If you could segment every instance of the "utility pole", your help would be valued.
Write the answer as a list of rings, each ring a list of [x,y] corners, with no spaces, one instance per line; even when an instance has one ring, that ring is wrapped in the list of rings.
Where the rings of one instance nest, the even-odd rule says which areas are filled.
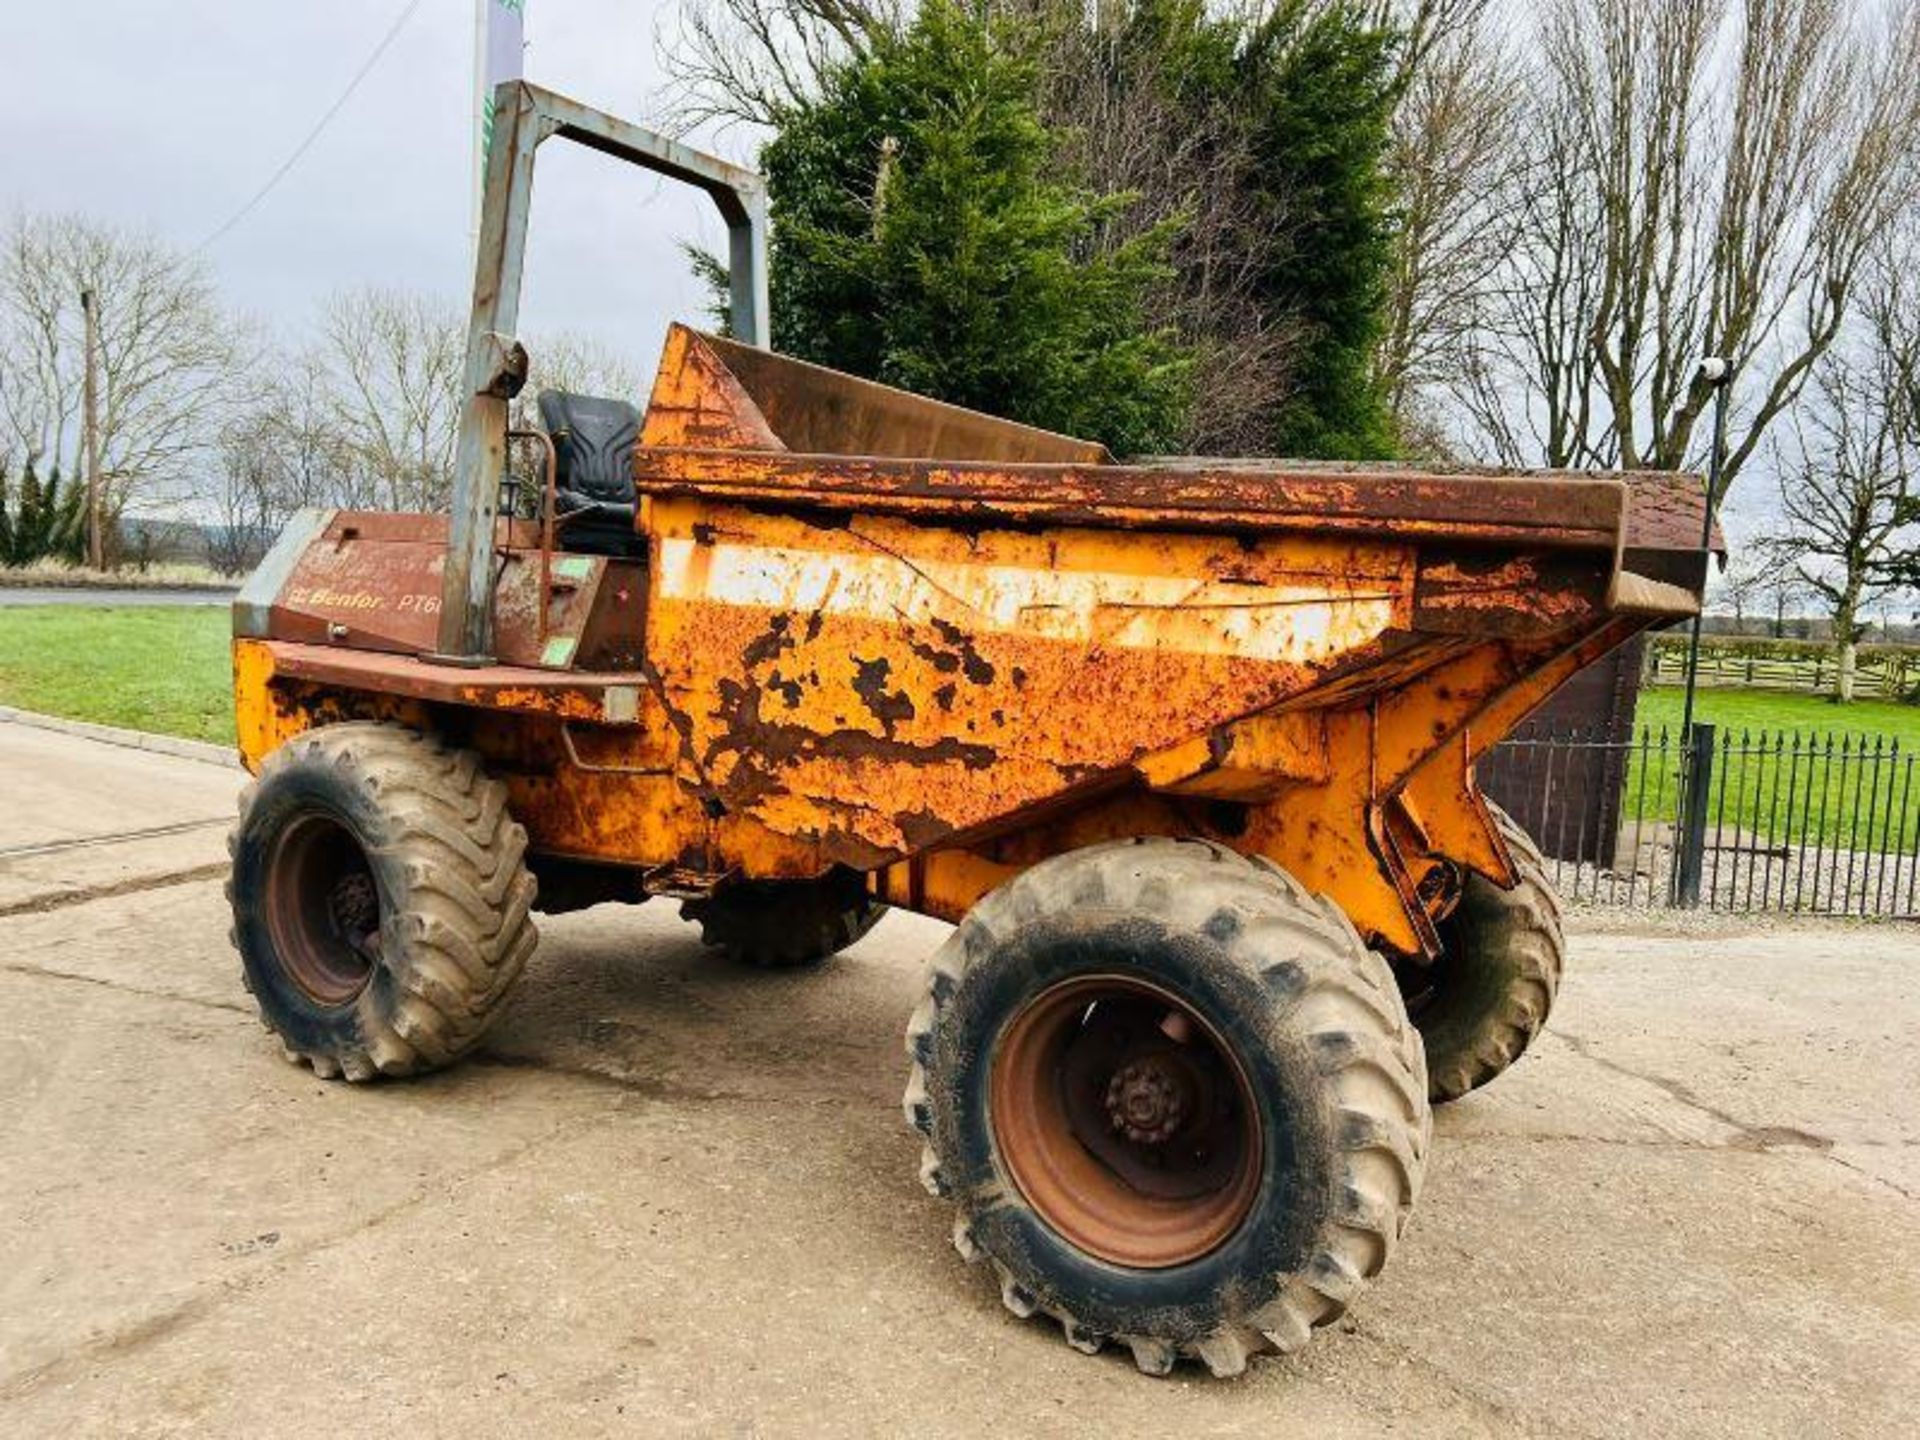
[[[102,517],[103,499],[99,455],[97,361],[97,305],[92,288],[83,288],[80,297],[84,320],[83,448],[87,477],[86,499],[88,534],[87,556],[90,569],[105,569]]]

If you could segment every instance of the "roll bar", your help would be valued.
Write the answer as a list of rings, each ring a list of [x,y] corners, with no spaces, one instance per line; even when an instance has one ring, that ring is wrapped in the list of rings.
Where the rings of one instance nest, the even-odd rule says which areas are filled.
[[[482,665],[491,661],[493,565],[498,500],[506,459],[509,403],[527,380],[527,353],[515,338],[536,150],[544,141],[557,136],[699,188],[712,198],[728,225],[730,241],[730,316],[733,335],[763,349],[768,341],[767,212],[764,184],[758,175],[524,81],[510,81],[496,88],[464,371],[465,401],[458,437],[448,547],[442,583],[437,652],[429,658],[449,664]]]

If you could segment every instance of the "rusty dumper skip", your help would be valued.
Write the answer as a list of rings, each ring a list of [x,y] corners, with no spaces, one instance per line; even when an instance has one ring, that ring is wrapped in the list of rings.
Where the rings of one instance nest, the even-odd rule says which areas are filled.
[[[920,1178],[956,1207],[955,1246],[993,1266],[1010,1310],[1052,1316],[1077,1349],[1119,1344],[1155,1374],[1190,1356],[1228,1375],[1259,1350],[1298,1347],[1382,1269],[1417,1200],[1435,1102],[1457,1097],[1510,1065],[1543,1024],[1561,971],[1560,916],[1532,843],[1478,793],[1474,762],[1566,677],[1639,630],[1695,609],[1703,577],[1698,490],[1674,475],[1536,476],[1182,459],[1117,464],[1100,446],[971,413],[680,328],[671,330],[645,417],[617,402],[543,396],[549,457],[535,520],[499,514],[510,400],[525,370],[512,334],[535,146],[556,134],[705,187],[733,229],[734,333],[765,338],[764,207],[756,178],[530,86],[500,91],[452,516],[307,512],[282,537],[236,604],[235,697],[250,787],[233,840],[234,929],[248,983],[289,1054],[325,1076],[405,1075],[447,1064],[477,1044],[535,945],[532,911],[677,896],[713,945],[763,965],[812,963],[855,941],[890,904],[955,922],[908,1026],[907,1117],[926,1139]]]

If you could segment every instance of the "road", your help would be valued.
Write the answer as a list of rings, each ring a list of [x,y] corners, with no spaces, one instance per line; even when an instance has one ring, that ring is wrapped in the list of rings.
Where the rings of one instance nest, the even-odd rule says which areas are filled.
[[[899,1120],[900,1037],[937,924],[895,914],[841,959],[812,974],[748,974],[707,957],[668,904],[550,919],[518,1004],[476,1062],[416,1083],[345,1088],[287,1064],[257,1022],[228,947],[219,876],[236,772],[0,723],[0,1263],[0,1431],[12,1436],[318,1433],[753,1435],[1889,1435],[1910,1432],[1920,1392],[1920,937],[1910,929],[1815,926],[1686,934],[1581,929],[1551,1034],[1498,1085],[1440,1113],[1422,1208],[1395,1262],[1342,1323],[1297,1358],[1259,1362],[1241,1382],[1141,1378],[1124,1356],[1082,1358],[1039,1322],[1017,1322],[947,1244],[950,1216],[915,1181],[918,1146]]]
[[[67,605],[127,607],[140,606],[220,606],[232,604],[234,590],[188,590],[149,588],[59,587],[0,587],[0,607]]]

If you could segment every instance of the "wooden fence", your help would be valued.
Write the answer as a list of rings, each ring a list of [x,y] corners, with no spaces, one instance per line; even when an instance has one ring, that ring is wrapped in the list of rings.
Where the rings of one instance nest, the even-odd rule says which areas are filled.
[[[1835,647],[1794,640],[1708,638],[1702,643],[1698,681],[1703,687],[1765,690],[1818,695],[1830,694],[1836,677],[1837,653]],[[1920,685],[1920,647],[1865,645],[1858,647],[1855,680],[1855,698],[1903,701],[1913,698]],[[1678,685],[1684,682],[1688,638],[1683,630],[1655,636],[1647,648],[1645,683],[1652,685]]]

